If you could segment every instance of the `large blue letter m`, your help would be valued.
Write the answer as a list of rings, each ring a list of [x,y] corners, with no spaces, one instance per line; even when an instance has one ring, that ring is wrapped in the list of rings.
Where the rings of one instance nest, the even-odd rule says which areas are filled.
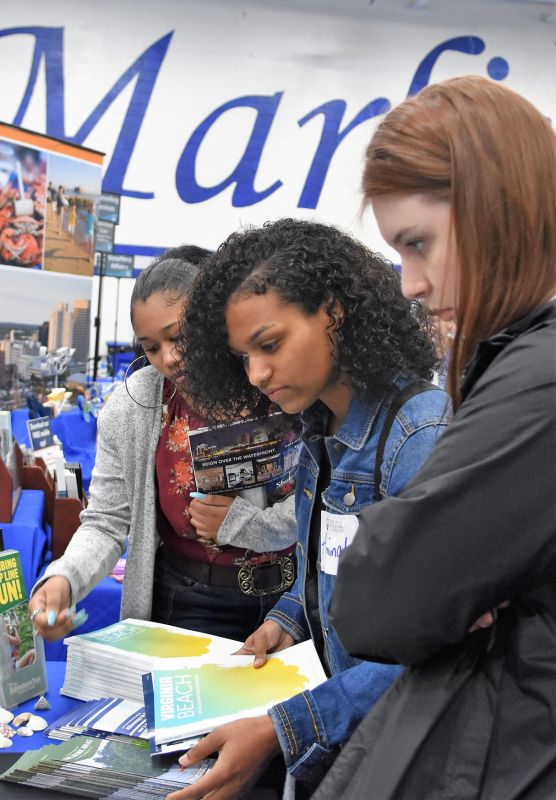
[[[90,133],[114,101],[132,80],[136,79],[132,94],[111,159],[104,176],[103,191],[141,198],[152,198],[154,193],[127,190],[123,188],[124,179],[159,71],[173,34],[169,33],[148,47],[114,84],[72,137],[65,132],[63,28],[38,27],[20,27],[0,30],[0,37],[22,34],[35,36],[35,44],[29,77],[23,98],[13,120],[14,124],[21,125],[30,102],[36,82],[41,61],[44,56],[46,83],[46,134],[78,144],[83,144]]]

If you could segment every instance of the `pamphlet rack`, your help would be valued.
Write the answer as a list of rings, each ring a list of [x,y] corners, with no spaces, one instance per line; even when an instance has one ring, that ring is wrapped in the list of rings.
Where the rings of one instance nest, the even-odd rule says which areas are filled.
[[[36,458],[34,464],[22,466],[22,483],[24,488],[42,490],[45,494],[45,500],[46,518],[52,529],[52,559],[59,558],[64,552],[68,544],[80,523],[79,516],[86,504],[77,498],[59,497],[56,492],[56,485],[54,479],[48,471],[42,459]]]

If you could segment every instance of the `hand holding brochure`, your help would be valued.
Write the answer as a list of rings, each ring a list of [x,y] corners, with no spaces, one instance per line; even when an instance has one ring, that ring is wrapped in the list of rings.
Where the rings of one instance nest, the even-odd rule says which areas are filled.
[[[262,418],[247,418],[224,424],[189,431],[188,435],[196,484],[200,491],[216,494],[250,490],[256,487],[264,487],[268,502],[273,503],[284,498],[293,491],[298,458],[301,446],[300,433],[289,418],[279,411]]]
[[[311,690],[327,679],[312,641],[306,641],[269,656],[264,667],[254,669],[252,656],[229,656],[218,659],[177,659],[156,665],[154,670],[143,676],[144,697],[148,728],[153,745],[182,741],[190,737],[205,733],[229,721],[263,714],[272,706],[306,690]]]

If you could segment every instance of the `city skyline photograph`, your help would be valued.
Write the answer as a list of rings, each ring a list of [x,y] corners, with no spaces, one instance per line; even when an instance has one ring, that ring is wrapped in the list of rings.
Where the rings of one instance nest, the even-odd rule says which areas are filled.
[[[92,301],[92,278],[36,270],[30,271],[4,265],[0,269],[0,321],[4,326],[9,323],[40,326],[43,322],[48,321],[58,303],[67,303],[73,308],[74,301],[85,300]]]

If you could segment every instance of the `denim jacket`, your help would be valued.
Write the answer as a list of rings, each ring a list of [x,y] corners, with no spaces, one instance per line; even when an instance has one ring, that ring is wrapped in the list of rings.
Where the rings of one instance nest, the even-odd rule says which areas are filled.
[[[297,557],[298,577],[291,590],[283,595],[266,618],[277,622],[298,641],[310,638],[311,630],[304,599],[309,537],[321,459],[325,447],[331,466],[331,481],[322,496],[325,509],[330,513],[357,514],[375,501],[374,470],[375,452],[393,392],[385,397],[373,402],[355,397],[339,430],[332,436],[325,435],[328,412],[322,404],[315,404],[304,417],[303,443],[297,475],[296,508],[298,531]],[[345,651],[329,623],[328,608],[335,577],[320,570],[320,562],[317,562],[319,611],[327,665],[331,676],[325,683],[275,706],[269,711],[290,773],[296,779],[313,781],[322,777],[322,770],[328,767],[339,746],[346,742],[360,721],[403,669],[397,665],[362,662],[352,657]],[[449,399],[442,390],[422,392],[408,400],[397,413],[386,442],[382,464],[381,493],[389,495],[397,495],[426,461],[448,421]],[[345,499],[349,493],[356,498],[354,503],[346,506]],[[408,382],[400,379],[396,384],[401,388]]]

